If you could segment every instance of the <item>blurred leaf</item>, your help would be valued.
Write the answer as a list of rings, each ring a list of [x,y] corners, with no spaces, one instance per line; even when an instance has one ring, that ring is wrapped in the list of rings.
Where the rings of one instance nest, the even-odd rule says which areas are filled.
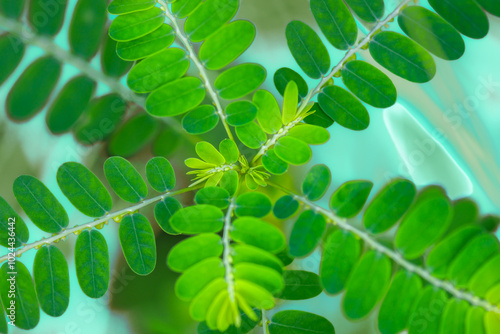
[[[224,158],[226,163],[231,164],[235,163],[237,162],[240,155],[239,149],[234,141],[226,138],[219,143],[219,150],[221,154],[222,154]]]
[[[259,90],[254,94],[253,99],[253,103],[257,106],[258,110],[257,115],[257,119],[263,131],[269,134],[273,134],[279,131],[282,125],[281,118],[281,114],[279,106],[276,100],[273,95],[269,92],[265,90]]]
[[[334,192],[330,199],[330,207],[338,217],[351,218],[357,215],[363,207],[374,184],[370,181],[360,180],[352,180],[344,183]]]
[[[441,314],[441,312],[448,299],[445,292],[442,290],[435,289],[432,285],[429,285],[424,288],[419,297],[414,304],[412,309],[412,313],[410,316],[408,326],[408,333],[411,334],[421,332],[423,320],[425,323],[425,329],[426,333],[439,333],[440,331],[439,327],[441,318],[440,316],[434,317],[427,317],[423,318],[422,315],[427,314],[431,308],[437,308]]]
[[[326,319],[318,315],[302,311],[289,310],[285,311],[280,311],[273,316],[268,327],[271,334],[305,334],[311,332],[322,334],[334,334],[335,332],[333,325]]]
[[[139,11],[143,11],[151,8],[155,6],[156,2],[155,0],[113,0],[108,7],[108,12],[113,15],[121,15]]]
[[[280,273],[282,273],[283,269],[283,263],[276,256],[272,254],[267,251],[261,249],[250,245],[241,244],[237,244],[232,247],[231,254],[233,260],[233,264],[236,265],[239,263],[249,262],[252,263],[257,264],[271,268]]]
[[[276,253],[282,250],[285,246],[285,238],[282,232],[272,225],[259,219],[252,217],[243,217],[236,219],[233,223],[233,228],[231,232],[231,236],[234,241],[244,243],[261,248],[272,253]]]
[[[299,208],[299,203],[294,197],[289,195],[285,195],[285,196],[280,197],[276,202],[273,209],[273,212],[276,218],[281,219],[286,219],[292,216],[296,213]]]
[[[311,0],[310,7],[316,21],[321,30],[330,43],[336,48],[342,50],[346,50],[355,44],[358,33],[357,25],[350,11],[342,0]]]
[[[369,1],[363,0],[346,0],[346,2],[358,17],[367,22],[374,23],[380,19],[381,19],[384,13],[385,8],[383,0],[373,0]]]
[[[270,149],[266,151],[266,152],[262,157],[262,163],[266,170],[270,172],[271,174],[278,175],[284,174],[288,169],[289,165],[284,161],[277,156],[274,149]]]
[[[323,290],[322,285],[321,287],[319,276],[316,274],[311,272],[299,270],[285,270],[283,275],[284,279],[284,288],[282,292],[276,296],[277,298],[287,300],[301,300],[313,298],[319,295]]]
[[[5,81],[14,71],[17,67],[21,61],[24,55],[25,51],[25,46],[19,38],[13,35],[9,34],[4,34],[0,36],[0,57],[2,60],[2,65],[0,68],[0,85],[2,85]],[[0,6],[5,6],[10,3],[22,3],[21,1],[17,2],[14,2],[10,0],[7,0],[7,2],[3,1],[4,2],[0,2]]]
[[[98,51],[108,17],[106,9],[108,4],[108,0],[79,0],[75,6],[69,28],[68,37],[69,45],[72,53],[85,59],[86,60],[90,60]]]
[[[234,266],[234,278],[237,280],[246,280],[254,283],[264,288],[272,294],[277,294],[282,290],[284,286],[284,282],[281,273],[267,266],[251,263],[239,263]]]
[[[8,248],[12,246],[9,242],[9,235],[10,229],[15,225],[15,237],[14,235],[15,242],[13,242],[15,248],[20,247],[22,244],[27,242],[29,238],[29,231],[24,221],[21,217],[9,204],[4,198],[0,196],[0,245]]]
[[[23,13],[25,6],[25,0],[14,1],[10,0],[0,0],[0,13],[1,13],[7,17],[13,19],[19,19]]]
[[[125,42],[140,38],[156,30],[163,24],[165,15],[161,9],[157,7],[153,7],[147,10],[132,13],[119,16],[113,20],[109,29],[109,36],[115,40]]]
[[[310,210],[308,210],[301,213],[301,214],[295,223],[292,230],[289,241],[289,248],[290,254],[296,257],[304,257],[314,250],[317,246],[322,237],[326,227],[326,220],[321,214]]]
[[[225,270],[221,260],[217,257],[210,257],[190,267],[180,276],[175,285],[175,291],[177,296],[182,300],[188,301],[192,299],[206,286],[212,281],[219,277],[223,277]]]
[[[184,26],[184,30],[192,42],[200,42],[213,34],[217,31],[235,15],[239,6],[239,0],[207,0],[200,5],[187,19]],[[217,12],[217,16],[213,14]]]
[[[226,209],[229,205],[230,194],[224,188],[216,187],[206,187],[199,190],[196,194],[194,199],[196,204],[207,204],[215,206],[221,209]]]
[[[257,149],[261,147],[267,140],[267,136],[259,126],[255,122],[251,122],[242,126],[236,127],[235,131],[238,138],[244,145],[248,147],[253,149]]]
[[[178,0],[173,3],[171,7],[172,11],[177,18],[184,18],[189,15],[201,4],[203,0]]]
[[[214,106],[210,105],[202,105],[187,113],[182,120],[182,125],[184,129],[187,133],[194,134],[196,135],[205,133],[215,128],[219,121],[219,116],[216,111]]]
[[[159,122],[145,113],[139,113],[129,119],[120,126],[113,134],[108,142],[108,151],[110,155],[115,155],[125,157],[125,158],[130,157],[140,152],[145,146],[151,142],[158,131],[159,126]]]
[[[27,20],[29,25],[36,34],[50,37],[55,36],[60,30],[63,24],[65,14],[68,0],[59,0],[56,5],[50,0],[40,0],[36,1],[30,1],[27,14]],[[50,20],[49,17],[49,12],[50,14]],[[45,14],[45,16],[41,15]]]
[[[268,196],[262,193],[258,192],[249,192],[244,194],[240,195],[236,198],[234,212],[237,217],[249,216],[258,217],[263,217],[267,215],[272,209],[272,205],[270,200]]]

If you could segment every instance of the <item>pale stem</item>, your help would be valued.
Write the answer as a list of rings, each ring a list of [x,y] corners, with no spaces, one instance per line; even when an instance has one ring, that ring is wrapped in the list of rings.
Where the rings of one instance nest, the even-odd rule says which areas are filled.
[[[264,309],[261,310],[262,314],[262,320],[263,334],[268,334],[268,320],[266,312],[266,310]]]
[[[232,269],[232,260],[230,242],[231,242],[230,235],[232,217],[232,213],[235,207],[235,200],[233,196],[230,203],[225,216],[223,234],[223,245],[224,249],[223,254],[223,262],[225,269],[225,280],[227,284],[227,288],[230,299],[232,303],[235,303],[235,298],[234,279]]]

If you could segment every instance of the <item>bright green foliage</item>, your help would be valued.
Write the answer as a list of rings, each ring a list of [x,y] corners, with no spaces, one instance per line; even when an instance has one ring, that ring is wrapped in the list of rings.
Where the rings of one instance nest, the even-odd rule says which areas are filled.
[[[310,7],[316,21],[321,30],[331,44],[336,48],[342,50],[346,50],[355,44],[358,31],[356,23],[350,11],[342,0],[312,0],[310,3]]]
[[[195,147],[197,153],[199,157],[205,161],[210,164],[213,164],[214,166],[223,164],[225,163],[225,159],[224,157],[214,146],[207,142],[203,141],[204,142],[198,142]]]
[[[125,158],[135,155],[151,142],[158,131],[159,126],[159,122],[146,113],[139,113],[126,121],[114,132],[108,142],[108,151],[109,155],[114,155],[121,156]]]
[[[485,328],[487,333],[495,333],[499,331],[500,329],[500,318],[497,313],[490,311],[485,316]]]
[[[6,263],[1,267],[0,272],[1,283],[0,284],[0,293],[4,309],[8,309],[13,302],[16,305],[22,305],[25,307],[16,307],[15,320],[16,327],[27,330],[36,327],[39,321],[40,315],[39,306],[31,275],[26,267],[23,263],[16,261],[15,264],[10,265]],[[11,287],[11,283],[15,285],[15,293],[8,293]]]
[[[432,306],[439,305],[440,311],[441,313],[448,299],[445,292],[442,290],[436,290],[431,284],[430,286],[425,287],[416,301],[413,306],[413,312],[414,316],[410,316],[409,322],[407,326],[409,334],[415,334],[423,332],[422,328],[424,327],[425,333],[434,333],[438,334],[439,332],[440,316],[428,317],[424,315],[428,313]]]
[[[266,141],[267,137],[263,130],[254,122],[251,122],[242,126],[236,127],[235,131],[238,138],[244,145],[248,147],[253,149],[257,149],[261,147]]]
[[[396,102],[397,96],[397,92],[395,87],[391,80],[381,71],[367,62],[355,60],[347,63],[342,69],[342,79],[347,88],[355,95],[364,102],[378,108],[387,108],[391,106]]]
[[[78,210],[84,214],[91,217],[98,217],[102,216],[111,210],[112,204],[111,196],[102,183],[93,173],[82,164],[74,162],[67,162],[60,166],[57,172],[57,182],[63,193]]]
[[[105,0],[79,0],[75,6],[69,28],[69,43],[72,53],[88,60],[90,59],[97,53],[101,39],[107,20],[106,8],[109,2]]]
[[[273,294],[279,293],[284,287],[284,280],[281,273],[267,266],[260,265],[252,263],[239,263],[234,266],[234,276],[236,280],[245,280],[256,284],[264,288]]]
[[[286,28],[286,37],[288,46],[294,58],[303,71],[310,77],[314,79],[319,78],[322,74],[326,74],[330,66],[330,58],[326,48],[314,30],[304,23],[300,21],[291,21]]]
[[[240,217],[247,216],[252,216],[260,218],[265,216],[272,210],[272,205],[269,197],[261,193],[257,192],[250,192],[238,196],[235,202],[235,207],[234,211],[236,216]]]
[[[476,223],[479,219],[479,209],[476,203],[472,199],[468,198],[462,198],[453,202],[453,216],[448,232],[449,233],[470,223]],[[480,222],[478,223],[488,230],[490,230]],[[487,219],[487,216],[482,219]]]
[[[318,315],[302,311],[288,310],[286,311],[280,311],[273,316],[269,325],[269,332],[275,334],[302,334],[313,331],[319,334],[334,334],[335,332],[333,325],[326,319]]]
[[[202,2],[202,0],[176,0],[172,5],[172,11],[175,15],[176,17],[180,18],[184,18],[192,13]]]
[[[498,0],[477,0],[476,2],[484,9],[490,13],[496,16],[500,16],[500,8]]]
[[[164,19],[164,15],[161,9],[157,7],[153,7],[147,10],[132,13],[119,16],[115,19],[113,21],[109,29],[109,36],[117,41],[125,42],[140,38],[152,32],[160,27],[163,23]]]
[[[210,36],[219,29],[235,15],[238,9],[239,1],[237,0],[207,0],[200,5],[187,19],[184,28],[186,33],[193,42],[199,42]]]
[[[265,69],[261,65],[250,63],[235,66],[225,71],[218,76],[214,83],[215,88],[221,98],[228,100],[240,98],[256,90],[264,81],[267,74]]]
[[[154,55],[170,46],[174,42],[175,36],[172,27],[166,24],[162,24],[159,28],[148,34],[140,38],[125,42],[118,42],[116,48],[116,52],[120,58],[130,61],[138,60],[144,58]]]
[[[475,1],[465,0],[457,0],[453,1],[447,0],[442,1],[430,0],[429,3],[435,11],[464,35],[468,37],[477,39],[482,38],[488,33],[489,27],[488,19],[485,14],[477,4]]]
[[[184,240],[175,245],[170,251],[166,261],[168,265],[173,271],[182,272],[199,262],[207,258],[214,257],[219,257],[223,251],[223,247],[221,241],[221,237],[212,233],[208,233],[204,234],[201,234]]]
[[[311,114],[304,118],[304,122],[308,124],[320,126],[324,128],[327,128],[331,126],[334,122],[332,118],[323,111],[318,103],[314,103],[312,109],[315,112]]]
[[[479,334],[485,334],[485,312],[483,308],[479,307],[473,307],[475,308],[470,308],[466,318],[466,322],[465,326],[466,334],[478,333]]]
[[[274,255],[266,251],[256,247],[249,245],[239,244],[234,246],[232,252],[233,264],[237,265],[236,264],[245,262],[249,262],[269,267],[280,273],[284,272],[283,271],[283,262]]]
[[[281,231],[272,225],[256,218],[250,217],[237,218],[233,223],[233,229],[231,232],[231,236],[235,241],[255,246],[275,254],[282,250],[285,246],[285,238]]]
[[[36,60],[24,71],[14,84],[7,97],[5,104],[5,109],[9,117],[18,122],[25,121],[31,118],[36,114],[44,107],[48,100],[50,95],[58,82],[61,71],[61,64],[54,58],[50,56],[46,56]]]
[[[196,194],[194,199],[197,204],[207,204],[215,206],[221,209],[226,209],[229,205],[230,196],[229,192],[225,189],[220,187],[206,187],[199,190]]]
[[[489,290],[493,288],[496,284],[500,283],[500,274],[497,269],[499,268],[500,264],[500,256],[498,254],[488,259],[488,261],[483,264],[477,272],[475,272],[468,283],[468,289],[472,292],[479,297],[484,298]]]
[[[152,8],[156,4],[156,0],[114,0],[109,4],[108,8],[108,12],[113,15],[119,15],[131,13],[133,12],[146,10]]]
[[[59,1],[55,4],[49,0],[38,0],[36,1],[30,1],[29,4],[27,17],[28,19],[28,23],[33,30],[38,34],[50,37],[55,36],[60,30],[63,24],[65,11],[67,6],[68,0],[63,0]],[[50,7],[50,19],[46,16],[45,20],[40,17],[47,12]]]
[[[291,255],[297,257],[302,257],[307,255],[316,248],[326,228],[326,223],[325,219],[322,215],[311,210],[308,210],[301,213],[301,214],[295,223],[290,236],[289,243],[289,250]]]
[[[423,83],[430,81],[434,76],[436,72],[436,66],[433,59],[426,50],[419,45],[408,38],[395,32],[385,31],[375,35],[371,40],[369,45],[370,53],[377,62],[388,70],[401,77],[412,82]]]
[[[82,75],[71,79],[61,90],[47,112],[46,123],[50,131],[55,134],[59,134],[67,132],[75,123],[82,114],[89,103],[94,93],[96,87],[96,83],[87,77]]]
[[[277,156],[274,149],[269,149],[266,153],[262,158],[262,163],[265,169],[272,174],[276,175],[280,175],[285,173],[288,170],[289,164],[281,159]]]
[[[156,264],[156,246],[154,232],[147,218],[141,214],[136,213],[124,217],[120,223],[119,232],[120,243],[126,260],[130,268],[139,275],[146,275],[152,272]]]
[[[306,82],[298,73],[293,70],[289,68],[284,67],[277,70],[274,75],[273,80],[277,90],[283,96],[285,92],[285,89],[290,81],[294,81],[298,88],[298,93],[301,98],[304,98],[307,94],[309,90]]]
[[[169,161],[165,158],[161,157],[155,157],[150,159],[146,165],[146,176],[148,181],[153,189],[159,192],[164,192],[172,190],[175,186],[176,180],[174,171],[172,166]]]
[[[214,106],[210,105],[202,105],[187,113],[182,120],[182,125],[184,129],[187,133],[194,134],[202,134],[210,131],[215,128],[219,121],[219,116],[216,111]]]
[[[169,234],[173,234],[174,235],[179,234],[172,226],[170,219],[178,210],[182,209],[182,204],[176,199],[172,197],[166,197],[161,201],[157,203],[155,207],[154,212],[155,219],[162,230]]]
[[[361,180],[357,180],[355,181],[349,181],[340,186],[333,194],[330,200],[330,207],[339,217],[350,218],[356,216],[362,209],[368,197],[373,186],[373,182]]]
[[[449,24],[439,16],[431,11],[419,6],[413,6],[404,9],[398,18],[399,25],[406,34],[436,56],[448,60],[455,60],[461,57],[465,51],[465,44],[460,34]],[[430,31],[431,36],[428,35]]]
[[[199,55],[201,61],[206,68],[210,70],[218,70],[228,65],[243,53],[252,43],[255,37],[256,31],[255,27],[251,22],[243,20],[237,20],[226,25],[206,40],[200,48]]]
[[[0,12],[4,15],[9,18],[15,19],[19,19],[23,12],[25,7],[25,0],[14,1],[8,0],[0,0]]]
[[[15,223],[15,235],[14,240],[10,240],[16,248],[27,242],[29,238],[29,231],[24,221],[14,209],[6,202],[4,198],[0,196],[0,245],[6,247],[10,247],[13,245],[9,245],[9,233]]]
[[[225,111],[227,115],[227,124],[234,126],[239,126],[244,125],[252,121],[256,118],[257,114],[257,107],[252,103],[248,101],[238,101],[230,103],[227,107]]]
[[[265,90],[258,90],[253,96],[253,103],[258,107],[257,118],[260,126],[264,132],[271,134],[276,133],[280,129],[282,125],[281,120],[281,115],[279,106],[276,100],[273,95],[269,92]],[[283,92],[284,94],[284,87]]]
[[[284,94],[283,108],[282,119],[282,123],[286,125],[295,120],[296,116],[298,100],[299,100],[298,93],[298,86],[294,81],[290,81],[286,86]]]
[[[221,260],[217,257],[210,257],[192,266],[185,271],[177,281],[175,285],[175,292],[180,299],[188,301],[191,300],[209,283],[213,280],[224,275],[224,268],[221,264]]]
[[[273,213],[277,219],[286,219],[292,216],[296,213],[299,208],[299,202],[289,195],[285,195],[278,199],[275,204],[273,208]]]
[[[323,289],[320,283],[319,275],[310,272],[299,270],[287,270],[283,272],[284,284],[284,288],[281,292],[277,297],[281,299],[288,300],[301,300],[313,298],[320,294]]]
[[[67,213],[59,202],[47,187],[39,180],[32,176],[26,175],[22,175],[17,178],[13,185],[13,191],[16,199],[27,215],[37,227],[46,232],[56,233],[67,227],[69,220]]]
[[[289,132],[289,136],[294,137],[303,141],[309,145],[320,145],[326,143],[330,139],[330,135],[328,131],[324,128],[316,125],[306,124],[299,124],[293,128]]]
[[[147,196],[148,192],[147,186],[142,177],[132,164],[127,160],[121,157],[109,157],[104,164],[104,173],[111,187],[119,197],[128,202],[132,203],[136,203],[142,200]]]
[[[106,292],[108,288],[110,278],[109,267],[109,256],[107,243],[101,233],[95,230],[83,231],[79,236],[76,242],[75,249],[75,265],[79,284],[83,292],[88,296],[92,298],[98,298],[103,296]]]
[[[277,157],[290,164],[297,165],[301,165],[306,163],[312,158],[312,153],[310,147],[305,143],[301,140],[290,136],[280,138],[274,148]]]
[[[38,299],[42,310],[49,315],[55,317],[61,316],[67,308],[69,303],[70,287],[68,266],[64,254],[56,247],[50,244],[50,246],[39,249],[35,257],[33,271],[34,280]]]
[[[372,23],[378,20],[383,16],[385,8],[383,0],[374,0],[370,1],[360,0],[346,0],[346,2],[358,17],[367,22],[371,22]]]
[[[368,112],[362,103],[346,90],[338,86],[329,86],[324,88],[318,97],[319,104],[323,111],[332,119],[340,125],[353,130],[363,130],[367,128],[370,121]]]
[[[331,174],[329,168],[325,165],[320,164],[312,167],[306,176],[302,184],[302,192],[309,200],[314,201],[318,200],[323,196],[330,185],[331,179]]]
[[[451,299],[445,307],[441,321],[440,326],[440,333],[447,331],[455,333],[464,333],[465,329],[465,318],[469,307],[466,301],[460,300],[455,300]]]
[[[0,86],[12,73],[17,67],[21,61],[24,55],[25,47],[21,40],[13,35],[9,34],[4,34],[0,36],[0,56],[2,60],[2,65],[0,68]],[[10,0],[7,1],[11,2]]]
[[[237,162],[239,158],[240,153],[238,148],[236,144],[233,140],[229,139],[225,139],[220,142],[219,146],[219,150],[220,152],[223,156],[225,160],[225,163],[232,164]]]
[[[190,234],[194,234],[210,232],[219,232],[222,228],[224,215],[220,209],[212,205],[202,204],[180,209],[174,213],[170,220],[171,225],[174,230],[181,233]]]

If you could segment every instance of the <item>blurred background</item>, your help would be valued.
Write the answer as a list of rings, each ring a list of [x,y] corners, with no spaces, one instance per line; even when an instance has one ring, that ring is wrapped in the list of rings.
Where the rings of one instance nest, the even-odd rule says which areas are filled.
[[[398,103],[389,109],[381,110],[367,106],[371,119],[369,129],[360,132],[348,130],[334,124],[330,129],[331,141],[313,149],[313,159],[308,165],[294,169],[282,181],[292,187],[298,186],[293,179],[294,174],[301,179],[310,166],[317,163],[326,164],[332,171],[332,190],[350,179],[369,179],[375,184],[372,196],[391,178],[401,176],[412,180],[420,187],[430,184],[443,185],[451,199],[470,197],[479,203],[481,214],[500,214],[500,61],[500,18],[489,15],[490,31],[486,38],[479,40],[465,38],[467,50],[461,60],[450,62],[436,59],[438,73],[431,82],[419,85],[398,78],[386,71],[398,89]],[[118,241],[117,224],[110,223],[102,231],[108,242],[111,262],[111,279],[109,292],[102,299],[94,300],[82,294],[74,270],[74,236],[58,245],[67,257],[70,269],[71,295],[69,307],[64,315],[55,319],[42,314],[40,323],[33,333],[48,334],[73,334],[82,333],[105,334],[169,334],[196,333],[196,325],[189,318],[186,303],[179,301],[174,294],[173,285],[176,275],[167,268],[165,261],[167,252],[180,238],[167,235],[157,229],[158,264],[150,276],[140,277],[131,272],[123,258]],[[114,149],[104,142],[89,146],[80,144],[71,133],[56,135],[50,133],[45,122],[47,107],[27,122],[17,123],[7,119],[4,102],[11,87],[27,66],[46,52],[36,46],[28,46],[19,66],[0,88],[0,194],[20,213],[12,192],[12,182],[21,174],[34,175],[43,181],[68,211],[71,226],[85,222],[89,219],[77,212],[59,190],[55,177],[58,166],[67,161],[79,161],[88,166],[103,180],[102,163]],[[310,12],[308,0],[243,0],[236,18],[251,20],[257,27],[257,37],[253,45],[238,61],[260,63],[266,67],[268,76],[263,86],[282,100],[275,90],[272,77],[278,68],[287,66],[301,73],[287,47],[284,33],[287,22],[295,19],[302,20],[319,31]],[[153,155],[166,155],[174,165],[178,179],[179,188],[189,184],[183,160],[194,153],[191,143],[181,138],[162,121],[159,126],[153,126],[154,135],[140,151],[129,158],[142,173],[146,161]],[[329,319],[340,334],[376,333],[376,313],[357,323],[346,320],[341,311],[342,295],[328,296],[324,293],[314,299],[280,304],[273,312],[283,309],[298,309],[316,313]],[[77,0],[69,0],[62,30],[53,41],[64,50],[69,50],[68,31]],[[317,272],[320,261],[320,250],[292,264],[295,268]],[[79,72],[75,67],[65,64],[56,91]],[[27,252],[20,259],[31,271],[35,252]],[[217,143],[224,134],[221,128],[202,139]],[[333,65],[345,54],[329,47]],[[96,92],[97,96],[110,93],[109,87],[99,82]],[[31,228],[30,241],[38,240],[47,234]],[[101,71],[100,58],[99,54],[90,61],[92,68]],[[387,13],[395,7],[399,1],[386,0]],[[368,53],[363,50],[358,57],[374,64]],[[127,206],[114,197],[114,210]],[[306,79],[310,88],[315,87],[318,81]],[[283,229],[289,230],[293,222],[283,222]],[[193,203],[189,194],[182,199],[186,203]],[[399,31],[397,24],[392,22],[389,29]],[[0,18],[0,31],[8,21]],[[143,211],[151,218],[151,207]],[[132,110],[126,117],[142,112]],[[427,1],[420,1],[421,5],[428,7]],[[126,86],[125,77],[118,79]]]

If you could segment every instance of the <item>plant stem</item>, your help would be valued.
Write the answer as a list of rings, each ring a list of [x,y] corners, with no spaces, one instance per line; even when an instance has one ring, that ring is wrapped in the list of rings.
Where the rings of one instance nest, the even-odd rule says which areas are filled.
[[[235,198],[233,197],[226,212],[223,231],[223,245],[224,249],[222,258],[225,269],[225,279],[227,286],[229,296],[232,303],[236,302],[235,298],[234,279],[232,269],[232,262],[230,242],[231,242],[230,235],[231,224],[232,218],[232,213],[235,207]]]
[[[496,306],[468,292],[461,291],[451,283],[437,278],[433,276],[426,270],[404,259],[402,255],[386,247],[373,238],[370,234],[348,223],[346,219],[337,216],[330,211],[323,208],[304,197],[300,196],[285,188],[272,182],[266,181],[269,185],[278,189],[292,196],[297,200],[310,208],[316,212],[324,215],[328,220],[344,230],[349,231],[356,235],[372,248],[381,253],[386,255],[401,267],[409,272],[413,272],[432,285],[442,289],[459,299],[465,300],[472,305],[481,307],[488,311],[500,313],[500,309]]]
[[[335,67],[331,71],[328,75],[324,76],[315,88],[309,91],[306,97],[302,101],[299,107],[296,115],[299,117],[313,97],[320,92],[323,86],[343,67],[345,62],[363,47],[370,42],[371,37],[380,29],[393,19],[398,16],[403,7],[414,0],[403,0],[386,18],[378,22],[364,38],[353,47],[349,49],[345,55]],[[268,149],[276,143],[278,139],[286,135],[291,128],[289,126],[292,122],[281,129],[287,131],[280,131],[277,133],[263,146],[252,160],[254,164],[260,157],[266,153]],[[298,123],[297,121],[294,126]]]
[[[266,312],[266,310],[264,309],[261,310],[262,314],[262,320],[263,334],[268,334],[268,320]]]
[[[91,229],[110,220],[123,215],[130,214],[144,207],[164,199],[164,198],[173,196],[201,188],[201,186],[196,187],[188,187],[177,191],[165,193],[143,201],[135,205],[106,215],[100,218],[88,223],[77,225],[72,228],[66,229],[59,233],[48,238],[44,238],[35,242],[24,245],[19,249],[15,251],[16,256],[19,257],[24,253],[34,248],[38,248],[44,245],[48,245],[63,240],[69,235],[73,234],[77,235],[85,229]],[[0,264],[8,259],[7,254],[4,256],[0,257]]]
[[[197,68],[199,72],[200,76],[204,83],[204,85],[212,100],[216,108],[216,111],[220,118],[230,140],[234,140],[232,133],[226,120],[226,116],[222,108],[218,95],[215,91],[208,77],[208,75],[203,65],[198,58],[192,47],[190,42],[180,27],[174,15],[170,11],[167,5],[164,0],[158,0],[162,7],[167,17],[171,22],[177,36],[186,49],[188,55],[191,59]]]

